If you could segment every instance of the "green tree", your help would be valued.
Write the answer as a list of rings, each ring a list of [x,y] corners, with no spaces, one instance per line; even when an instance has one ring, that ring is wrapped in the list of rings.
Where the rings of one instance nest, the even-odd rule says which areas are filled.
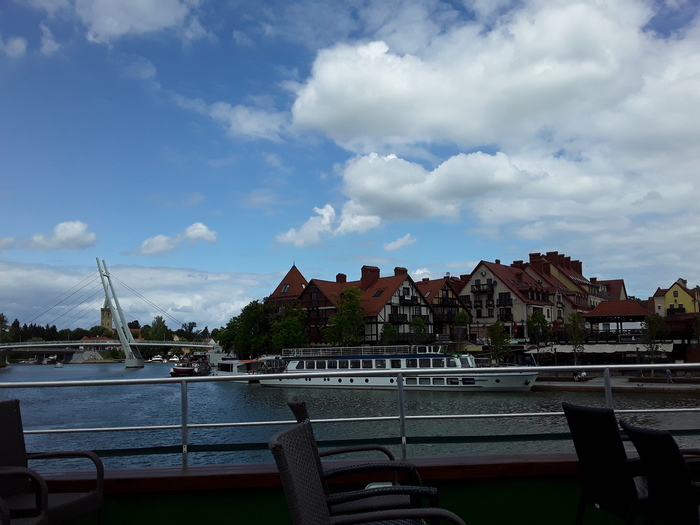
[[[659,315],[655,313],[645,317],[641,324],[642,340],[642,345],[646,348],[646,352],[652,364],[654,363],[656,358],[661,355],[661,341],[668,330],[664,319]],[[650,375],[654,375],[653,369]]]
[[[457,328],[457,340],[458,352],[461,351],[462,344],[466,339],[469,332],[469,327],[471,323],[471,317],[468,312],[464,310],[460,310],[455,316],[453,321],[453,325]]]
[[[268,352],[272,347],[271,332],[270,307],[266,299],[262,301],[255,300],[246,305],[238,316],[231,318],[225,327],[216,333],[217,341],[227,353],[234,352],[238,358],[243,359],[257,358]]]
[[[492,360],[499,362],[513,354],[510,345],[510,337],[505,325],[502,321],[499,320],[491,325],[487,329],[487,336],[489,340],[489,344],[491,349]]]
[[[540,311],[535,311],[526,320],[527,334],[531,343],[536,345],[539,358],[540,347],[544,345],[552,340],[553,332],[551,325]]]
[[[172,331],[168,327],[162,316],[156,316],[153,321],[148,331],[148,339],[155,341],[172,341]]]
[[[414,316],[410,324],[412,342],[415,344],[424,344],[428,342],[429,336],[427,324],[422,317]]]
[[[112,330],[104,327],[100,325],[97,325],[90,328],[89,333],[89,337],[103,337],[112,338],[113,334]]]
[[[364,341],[365,313],[362,303],[362,293],[360,289],[356,287],[347,287],[336,300],[336,305],[337,309],[336,314],[329,318],[325,331],[324,336],[327,342],[341,346],[354,346],[359,344]]]
[[[383,324],[380,340],[381,345],[391,345],[395,344],[398,340],[399,334],[398,330],[390,323],[387,322]]]
[[[577,366],[585,348],[585,343],[587,336],[587,331],[585,327],[585,319],[582,313],[578,312],[572,312],[568,317],[568,321],[566,327],[568,341],[572,346],[574,357],[574,364]]]
[[[6,337],[9,337],[9,327],[8,320],[4,313],[0,313],[0,342],[6,342]]]
[[[287,306],[281,310],[280,316],[272,325],[272,347],[277,351],[286,348],[302,348],[308,346],[309,342],[309,338],[306,329],[306,324],[307,312],[297,306]]]
[[[21,329],[20,324],[18,319],[15,319],[10,326],[8,333],[10,342],[21,342]]]

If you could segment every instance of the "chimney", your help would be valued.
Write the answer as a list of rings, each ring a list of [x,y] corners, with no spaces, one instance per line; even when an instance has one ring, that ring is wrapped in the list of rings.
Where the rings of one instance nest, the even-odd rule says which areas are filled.
[[[394,275],[396,276],[403,275],[407,275],[408,273],[407,269],[403,267],[395,267],[394,271]]]
[[[529,261],[532,263],[536,262],[542,259],[542,258],[541,254],[537,253],[530,253],[529,256]]]
[[[496,259],[495,262],[498,266],[499,265],[501,264],[501,260],[500,259]]]
[[[568,257],[564,257],[564,262],[565,268],[570,269],[572,269],[571,262],[571,257],[567,256]]]
[[[342,273],[338,273],[336,276],[336,283],[345,283],[347,282],[347,278],[346,274]]]
[[[582,265],[581,261],[577,260],[573,260],[571,263],[572,267],[573,270],[582,275],[583,274],[582,269]]]
[[[514,262],[510,265],[515,268],[522,269],[524,266],[524,262],[521,260],[517,260],[519,261],[512,261]]]
[[[547,252],[546,255],[546,259],[556,264],[558,261],[558,255],[559,255],[557,251],[552,251],[554,252]]]
[[[422,277],[422,282],[424,283],[428,283],[430,279],[428,277],[424,277],[423,279]]]
[[[370,266],[363,266],[361,270],[361,275],[360,288],[363,290],[367,290],[378,280],[380,275],[380,271],[378,267]]]

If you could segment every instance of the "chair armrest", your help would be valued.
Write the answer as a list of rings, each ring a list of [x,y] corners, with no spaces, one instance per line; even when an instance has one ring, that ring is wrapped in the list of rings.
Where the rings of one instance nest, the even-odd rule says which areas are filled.
[[[319,451],[319,456],[324,457],[341,454],[357,452],[372,451],[377,451],[385,454],[390,461],[394,461],[395,458],[392,452],[387,448],[383,446],[369,444],[371,445],[362,445],[343,447],[336,448],[324,451]]]
[[[429,506],[434,508],[438,503],[438,493],[437,489],[433,487],[421,486],[396,485],[390,486],[351,491],[334,494],[327,496],[327,502],[329,506],[376,497],[401,495],[410,496],[412,500],[420,500],[420,498],[428,498]]]
[[[57,451],[51,452],[29,453],[26,455],[28,460],[48,459],[71,458],[86,458],[92,461],[96,470],[97,490],[102,491],[104,484],[104,466],[99,456],[92,451],[78,450],[76,451]]]
[[[35,497],[35,502],[36,508],[40,513],[44,513],[46,511],[48,504],[48,490],[45,480],[36,471],[29,468],[17,466],[10,467],[0,467],[0,477],[19,476],[23,476],[29,478]]]
[[[681,448],[680,451],[682,455],[687,456],[700,456],[700,449],[698,448]]]
[[[387,510],[357,514],[336,516],[332,518],[333,525],[348,525],[352,524],[391,520],[427,519],[448,521],[457,525],[466,525],[460,517],[453,513],[444,509],[434,508],[423,508],[419,509],[403,509]]]
[[[418,472],[414,464],[396,461],[387,461],[385,462],[375,462],[365,463],[332,469],[324,471],[322,478],[327,479],[334,477],[362,472],[383,471],[387,471],[396,474],[400,472],[407,472],[411,485],[419,486],[423,484]]]

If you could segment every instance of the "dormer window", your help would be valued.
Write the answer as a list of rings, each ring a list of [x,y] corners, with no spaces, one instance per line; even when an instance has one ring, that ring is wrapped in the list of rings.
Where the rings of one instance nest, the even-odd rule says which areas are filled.
[[[375,298],[380,297],[383,293],[385,289],[380,289],[376,291],[373,296]]]
[[[285,284],[282,289],[281,292],[282,293],[288,293],[290,286],[289,284]]]

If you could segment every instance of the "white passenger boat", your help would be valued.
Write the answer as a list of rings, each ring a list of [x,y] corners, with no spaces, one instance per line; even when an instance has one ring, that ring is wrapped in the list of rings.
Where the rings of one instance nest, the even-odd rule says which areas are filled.
[[[247,382],[257,382],[265,386],[341,388],[376,389],[393,389],[397,387],[397,373],[401,372],[404,389],[413,390],[431,390],[481,392],[512,391],[529,391],[537,378],[538,373],[534,371],[510,371],[506,368],[501,371],[482,371],[477,367],[473,356],[448,354],[444,345],[431,346],[393,347],[364,347],[361,354],[346,355],[334,348],[304,349],[289,352],[296,355],[284,356],[273,359],[242,362],[237,372],[254,376]],[[332,377],[331,373],[343,371],[374,371],[370,374],[347,377]],[[281,374],[305,373],[307,377],[288,377],[270,378],[270,374]],[[388,374],[375,374],[376,371],[386,371]],[[253,369],[250,363],[257,363]],[[309,355],[315,351],[316,355]]]

